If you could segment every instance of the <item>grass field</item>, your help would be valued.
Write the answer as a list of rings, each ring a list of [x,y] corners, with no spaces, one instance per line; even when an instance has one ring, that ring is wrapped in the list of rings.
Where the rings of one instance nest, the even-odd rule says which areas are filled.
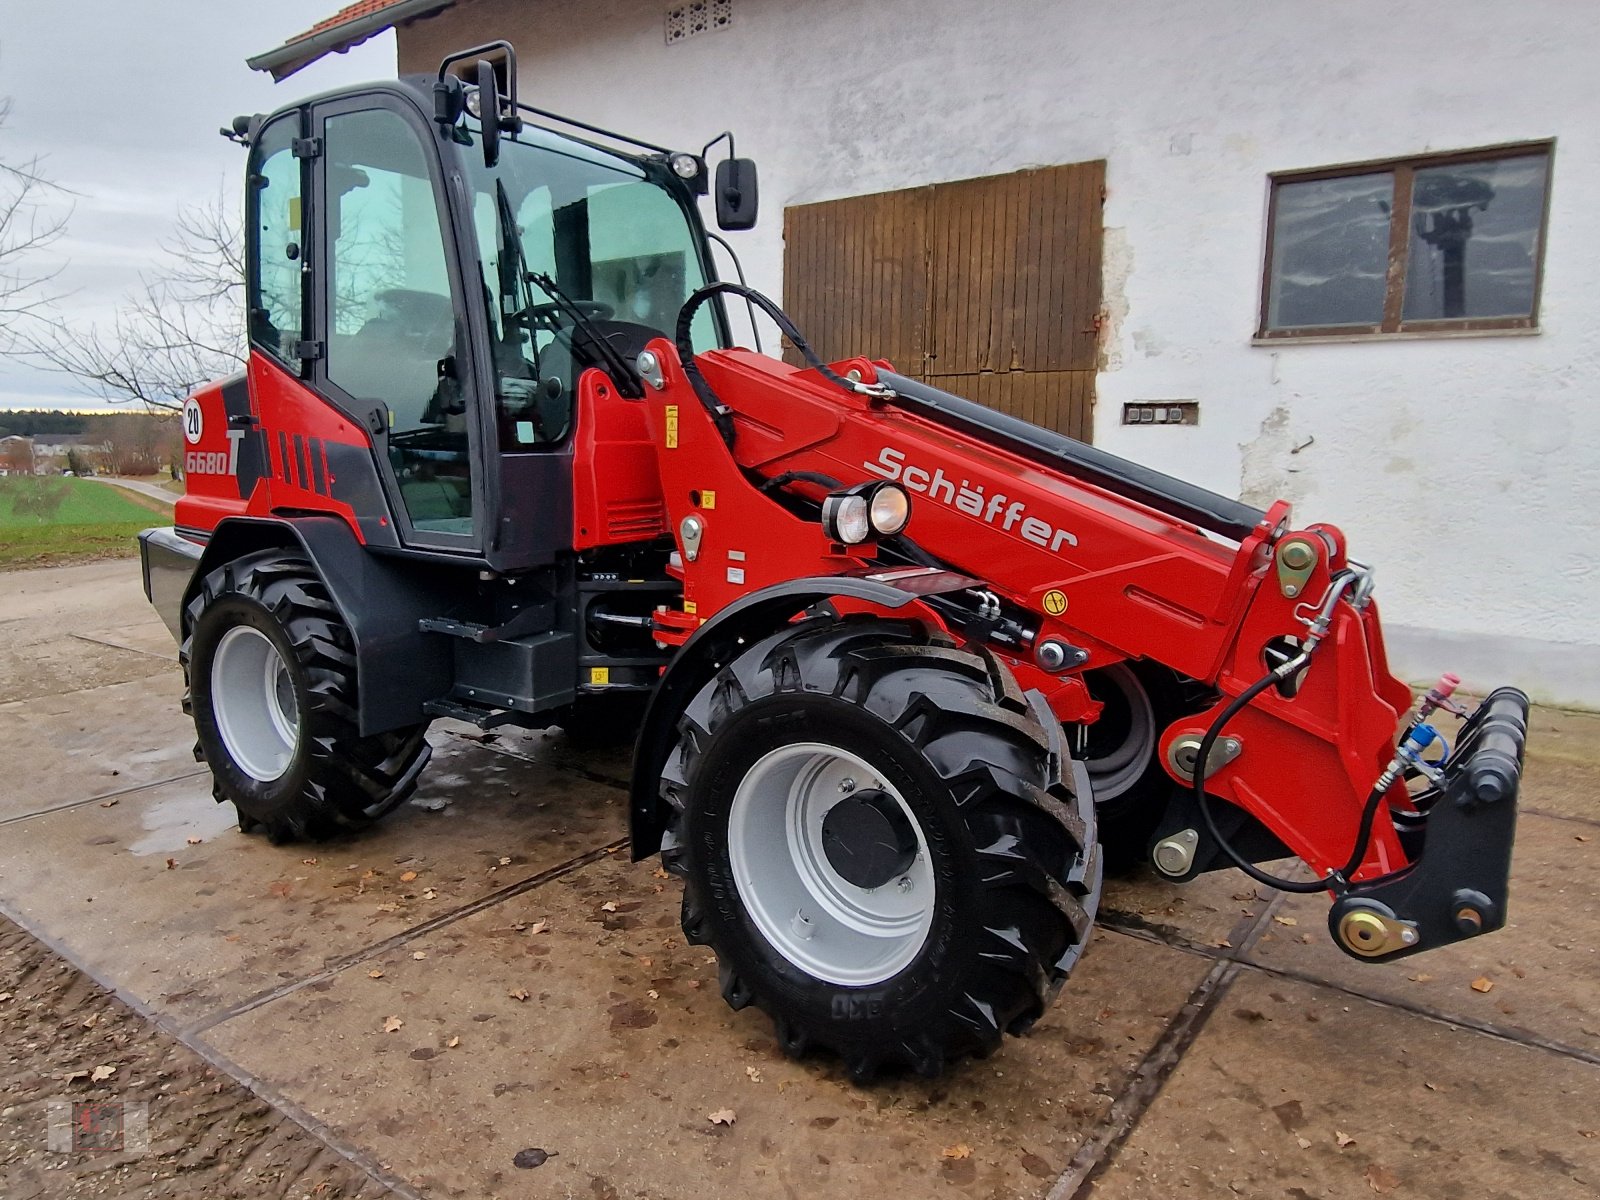
[[[0,569],[54,565],[74,561],[134,554],[136,533],[148,526],[171,523],[171,509],[109,484],[65,476],[0,476]]]

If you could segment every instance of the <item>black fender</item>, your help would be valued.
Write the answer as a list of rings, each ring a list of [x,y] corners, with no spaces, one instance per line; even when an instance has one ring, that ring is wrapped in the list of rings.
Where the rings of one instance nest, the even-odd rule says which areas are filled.
[[[650,699],[636,746],[630,792],[630,844],[634,862],[658,852],[667,822],[666,807],[658,793],[662,772],[676,739],[678,720],[694,696],[744,645],[768,634],[818,602],[835,597],[857,599],[895,610],[923,598],[923,594],[903,590],[889,583],[857,576],[818,576],[791,580],[752,593],[722,610],[694,632],[675,655]]]
[[[421,633],[418,621],[448,612],[454,599],[470,592],[476,568],[469,564],[456,569],[432,559],[425,562],[376,552],[360,542],[346,522],[337,517],[311,515],[291,517],[229,517],[219,523],[207,541],[180,600],[180,615],[206,575],[227,562],[262,550],[280,549],[301,554],[321,578],[351,634],[357,659],[359,733],[368,736],[427,720],[422,705],[450,691],[453,675],[452,648],[447,638]],[[180,641],[188,632],[181,627],[174,630]]]

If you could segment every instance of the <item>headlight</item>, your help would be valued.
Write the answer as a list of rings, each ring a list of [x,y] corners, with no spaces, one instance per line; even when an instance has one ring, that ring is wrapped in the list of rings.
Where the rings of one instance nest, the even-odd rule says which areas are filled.
[[[822,512],[822,523],[827,536],[834,541],[848,545],[858,544],[866,540],[873,532],[870,520],[870,505],[866,496],[854,493],[831,495],[824,500]]]
[[[859,485],[846,491],[830,495],[823,502],[822,521],[826,534],[834,541],[849,545],[858,544],[875,535],[892,536],[902,531],[908,523],[910,515],[910,499],[906,491],[896,483],[876,481]]]
[[[870,498],[869,511],[871,525],[878,534],[886,536],[895,535],[905,528],[910,516],[910,500],[905,490],[893,483],[884,483],[877,486]]]
[[[703,170],[701,162],[696,156],[686,153],[677,153],[670,156],[669,162],[672,169],[679,178],[686,180],[694,180]]]

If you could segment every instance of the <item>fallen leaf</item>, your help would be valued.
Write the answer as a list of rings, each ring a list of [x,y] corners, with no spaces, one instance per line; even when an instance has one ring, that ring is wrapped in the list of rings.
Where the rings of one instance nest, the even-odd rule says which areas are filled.
[[[399,877],[400,882],[407,883],[417,880],[418,874],[415,870],[409,870],[402,873]]]
[[[99,807],[106,808],[113,807],[120,803],[119,798],[114,798],[101,803]]]
[[[269,895],[278,898],[288,898],[292,891],[292,883],[285,881],[276,881],[269,885]]]
[[[617,904],[613,901],[607,901],[601,905],[601,910],[605,912],[612,913],[617,912]]]
[[[373,980],[384,978],[384,972],[380,969],[373,969],[368,971],[368,977]]]
[[[751,1082],[759,1083],[763,1081],[763,1077],[760,1068],[753,1066],[747,1066],[744,1071]]]
[[[108,1079],[116,1073],[119,1068],[115,1065],[101,1065],[95,1067],[90,1076],[91,1082],[100,1082]]]
[[[1494,982],[1486,976],[1480,976],[1469,985],[1472,990],[1481,993],[1487,993],[1491,991],[1494,986]]]
[[[192,836],[186,839],[186,843],[189,845],[197,845],[202,844],[203,839]]]
[[[520,1002],[525,1002],[529,997],[529,993],[524,989],[519,988],[508,993],[509,997]]]
[[[649,968],[653,966],[653,959],[649,957],[641,957],[638,961],[642,967]]]
[[[1581,843],[1585,843],[1590,840],[1588,836],[1584,835],[1574,835],[1574,840]]]
[[[176,859],[169,857],[165,861],[165,866],[167,870],[173,870],[176,866]]]
[[[89,1077],[89,1071],[85,1069],[80,1069],[68,1073],[64,1078],[64,1082],[71,1083],[81,1079],[85,1079]]]
[[[319,859],[314,857],[302,859],[303,865],[313,866],[318,864]]]
[[[1297,1136],[1295,1140],[1301,1150],[1309,1149],[1312,1143],[1306,1138]]]
[[[390,1033],[396,1032],[402,1028],[404,1023],[402,1019],[396,1015],[391,1015],[385,1019],[383,1026],[383,1032]]]
[[[424,960],[429,956],[425,950],[418,950],[413,952],[411,956],[413,960]]]
[[[960,1143],[942,1148],[941,1157],[954,1160],[960,1160],[969,1158],[972,1152],[970,1146],[964,1143]]]
[[[1342,1148],[1355,1144],[1356,1139],[1341,1131],[1335,1130],[1335,1139],[1338,1146]]]
[[[1298,925],[1297,919],[1293,917],[1275,915],[1272,920],[1281,925],[1289,927],[1294,927]]]
[[[734,1110],[727,1108],[714,1111],[707,1115],[707,1119],[713,1124],[730,1126],[736,1122],[736,1114]]]
[[[438,898],[435,889],[431,888],[424,889],[423,898],[429,900]]]
[[[80,1026],[84,1028],[93,1028],[100,1020],[99,1014],[91,1014],[80,1021]]]
[[[8,991],[6,992],[0,993],[0,1003],[7,1002],[13,998],[13,993]]]
[[[516,1153],[513,1159],[513,1165],[518,1168],[525,1169],[537,1168],[545,1163],[553,1155],[540,1148],[527,1148]]]
[[[1425,973],[1419,973],[1409,977],[1411,981],[1421,983],[1429,982],[1434,978],[1431,974]]]
[[[655,989],[651,989],[646,992],[648,997],[653,1000],[659,1000],[659,992]]]
[[[697,979],[689,981],[688,986],[692,989],[699,989],[701,986],[701,981]]]
[[[653,877],[659,879],[669,879],[671,875],[667,871],[657,866],[653,872]]]
[[[1372,1163],[1366,1168],[1365,1177],[1367,1182],[1372,1191],[1379,1194],[1386,1194],[1400,1185],[1400,1179],[1392,1170],[1378,1163]]]
[[[528,927],[528,932],[532,934],[538,934],[544,932],[548,926],[548,922],[544,920],[540,920]]]
[[[1213,943],[1217,948],[1232,948],[1232,943],[1227,939],[1219,939]]]
[[[1587,1139],[1592,1139],[1600,1137],[1600,1130],[1579,1130],[1579,1135]]]
[[[452,1049],[460,1046],[461,1042],[461,1038],[458,1036],[452,1036],[446,1043],[447,1047]]]
[[[501,856],[498,861],[500,866],[504,866],[511,865],[512,860],[510,857]]]

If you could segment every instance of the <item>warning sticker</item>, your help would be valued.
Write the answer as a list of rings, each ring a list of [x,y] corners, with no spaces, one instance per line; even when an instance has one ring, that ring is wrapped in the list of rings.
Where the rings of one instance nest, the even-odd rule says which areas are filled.
[[[1065,612],[1068,606],[1068,601],[1064,592],[1058,589],[1052,589],[1044,594],[1042,598],[1042,605],[1045,612],[1053,616],[1060,616]]]

